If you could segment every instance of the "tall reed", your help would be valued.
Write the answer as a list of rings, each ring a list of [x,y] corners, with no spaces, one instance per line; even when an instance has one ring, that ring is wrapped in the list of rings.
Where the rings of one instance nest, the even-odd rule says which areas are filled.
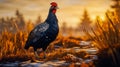
[[[93,40],[94,40],[95,44],[95,45],[99,50],[98,56],[99,58],[99,64],[104,65],[104,64],[108,65],[109,67],[109,63],[107,64],[106,64],[107,62],[104,63],[104,61],[106,61],[110,62],[110,65],[115,67],[119,67],[120,65],[120,56],[119,58],[120,54],[120,29],[119,29],[120,27],[118,26],[120,23],[119,18],[115,19],[117,18],[111,18],[113,17],[107,14],[109,13],[106,13],[107,21],[106,20],[105,24],[102,22],[98,20],[97,25],[97,29],[98,27],[97,31],[96,31],[92,29],[91,28],[92,32],[93,35],[92,36],[89,32],[85,31],[85,32],[87,35],[88,36]],[[103,25],[100,25],[100,23],[103,23]]]

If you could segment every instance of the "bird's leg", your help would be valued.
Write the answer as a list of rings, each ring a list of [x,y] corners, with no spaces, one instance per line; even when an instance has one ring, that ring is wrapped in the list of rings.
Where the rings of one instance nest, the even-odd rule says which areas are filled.
[[[46,56],[46,51],[43,51],[44,55],[43,59],[44,58],[45,60]]]
[[[34,53],[36,58],[39,59],[40,58],[36,50]]]

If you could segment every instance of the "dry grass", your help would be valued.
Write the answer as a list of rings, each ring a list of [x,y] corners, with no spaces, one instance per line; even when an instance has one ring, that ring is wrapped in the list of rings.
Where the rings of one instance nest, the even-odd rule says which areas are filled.
[[[54,41],[54,45],[63,46],[61,47],[68,48],[74,47],[77,46],[75,47],[79,46],[79,42],[81,41],[76,39],[78,38],[70,37],[58,36],[59,37],[55,40],[57,41]]]
[[[73,57],[70,56],[70,55],[74,55],[75,57],[83,58],[84,60],[85,56],[89,55],[84,51],[75,52],[73,49],[71,49],[69,51],[66,50],[66,48],[59,48],[60,49],[55,50],[47,54],[47,60],[64,60],[69,62],[74,62],[74,61],[79,62],[79,61],[76,60],[73,60]],[[70,55],[69,54],[70,54]]]
[[[9,61],[13,61],[17,60],[21,61],[25,59],[26,60],[30,59],[31,58],[31,54],[27,52],[23,49],[26,39],[27,35],[28,34],[24,32],[24,33],[21,31],[20,31],[16,33],[12,33],[6,31],[2,32],[0,40],[0,59],[1,57],[0,62]]]
[[[23,31],[20,30],[16,24],[15,25],[15,29],[16,27],[17,31],[13,33],[6,30],[2,31],[2,33],[0,35],[0,63],[12,62],[17,61],[33,60],[35,59],[33,58],[35,58],[33,53],[33,49],[29,49],[29,51],[26,51],[24,48],[25,43],[28,36],[28,33],[29,32],[32,30],[34,26],[32,24],[28,23],[26,26],[26,30]],[[75,62],[81,62],[81,61],[77,59],[73,59],[70,55],[67,54],[69,54],[73,55],[77,57],[86,58],[84,57],[88,54],[87,53],[83,51],[81,52],[77,52],[77,53],[72,50],[72,49],[69,51],[65,51],[65,49],[75,47],[80,47],[79,44],[80,44],[80,40],[84,40],[82,39],[86,40],[86,37],[80,38],[82,37],[77,37],[65,36],[67,37],[60,35],[59,35],[57,39],[53,42],[50,45],[47,50],[47,59],[45,60],[64,60],[68,62],[72,63],[74,64],[69,66],[71,67],[74,66],[76,67],[76,65],[74,65]],[[57,46],[56,45],[61,47],[56,50],[55,46]],[[40,53],[40,57],[44,56],[42,55],[44,54]],[[25,32],[27,29],[28,32]]]
[[[85,32],[93,41],[94,39],[95,45],[99,50],[99,53],[98,54],[99,60],[98,65],[99,63],[98,67],[102,66],[101,67],[103,66],[101,65],[105,66],[112,67],[112,65],[115,67],[117,66],[118,67],[120,66],[120,56],[119,58],[120,54],[120,50],[119,52],[120,48],[120,29],[119,29],[120,27],[118,27],[118,24],[120,24],[119,18],[115,19],[111,18],[111,15],[110,17],[107,13],[106,15],[108,19],[108,21],[106,21],[106,23],[101,26],[100,23],[101,23],[98,19],[98,25],[97,23],[98,29],[99,30],[95,31],[92,29],[92,31],[94,35],[89,34],[86,30]]]
[[[33,59],[34,58],[33,49],[31,49],[28,51],[25,50],[24,47],[28,34],[29,33],[25,32],[19,30],[18,32],[14,33],[8,32],[6,29],[5,32],[4,30],[0,36],[0,62],[4,62],[9,61],[9,62],[18,61],[22,61],[30,59]],[[57,58],[62,58],[62,57],[67,55],[68,53],[72,53],[73,55],[72,49],[71,52],[65,52],[64,49],[74,47],[79,46],[79,39],[81,38],[68,37],[64,37],[59,35],[57,39],[52,43],[50,45],[47,50],[48,55],[47,59],[49,60],[53,60]],[[60,48],[58,49],[60,50],[55,50],[55,47],[56,45],[62,47]],[[42,54],[39,55],[42,56]]]

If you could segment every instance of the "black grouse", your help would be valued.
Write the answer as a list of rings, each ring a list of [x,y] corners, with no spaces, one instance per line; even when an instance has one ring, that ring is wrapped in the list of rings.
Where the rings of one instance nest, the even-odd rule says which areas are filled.
[[[55,14],[58,7],[57,8],[57,3],[56,2],[52,2],[51,5],[50,10],[49,8],[49,13],[47,19],[42,23],[36,26],[30,33],[27,40],[25,45],[25,49],[29,49],[29,48],[31,45],[34,49],[35,55],[38,59],[39,57],[37,51],[38,48],[42,48],[42,49],[44,52],[44,59],[46,56],[45,51],[49,44],[55,40],[57,36],[59,31],[58,20]]]

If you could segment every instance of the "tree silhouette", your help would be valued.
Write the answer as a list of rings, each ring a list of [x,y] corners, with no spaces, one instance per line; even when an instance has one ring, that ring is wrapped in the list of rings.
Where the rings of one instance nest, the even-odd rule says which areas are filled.
[[[41,16],[38,16],[38,17],[35,23],[35,26],[41,23],[42,21]]]
[[[19,12],[19,10],[16,10],[16,15],[17,19],[16,17],[16,23],[18,27],[20,30],[24,30],[25,26],[25,21],[22,13]]]
[[[65,35],[67,34],[67,26],[66,22],[63,22],[62,24],[61,31],[62,29],[62,34]]]
[[[79,25],[80,31],[83,31],[84,29],[88,31],[90,30],[91,25],[92,21],[91,21],[88,13],[86,9],[85,8],[83,15],[83,16]]]

